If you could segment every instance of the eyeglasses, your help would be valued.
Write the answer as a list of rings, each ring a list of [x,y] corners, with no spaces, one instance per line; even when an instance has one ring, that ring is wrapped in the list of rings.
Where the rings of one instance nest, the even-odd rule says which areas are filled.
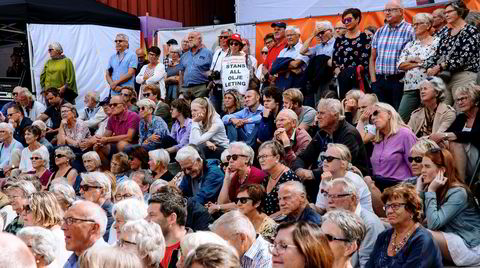
[[[444,14],[449,14],[457,11],[454,9],[451,10],[446,10],[445,9]]]
[[[151,94],[152,96],[152,93],[145,93],[144,92],[143,97],[146,98],[150,97]]]
[[[408,161],[411,163],[413,162],[417,163],[421,163],[423,159],[423,157],[408,157]]]
[[[99,189],[103,188],[99,186],[95,186],[84,184],[85,185],[80,185],[80,189],[84,191],[85,192],[89,191],[91,188],[94,189]]]
[[[109,106],[110,108],[114,108],[118,106],[119,105],[124,104],[122,103],[110,103]]]
[[[237,42],[232,42],[231,41],[230,46],[241,46],[241,44]]]
[[[13,92],[12,95],[14,96],[16,96],[20,93],[16,92]]]
[[[122,239],[119,239],[118,242],[119,247],[124,247],[128,244],[129,245],[137,245],[137,243]]]
[[[269,252],[272,253],[273,253],[274,249],[278,254],[283,254],[289,247],[292,248],[297,248],[297,246],[293,245],[277,243],[273,242],[275,243],[270,244],[269,247]]]
[[[29,158],[33,161],[34,160],[42,160],[42,158],[38,157],[31,157]]]
[[[6,115],[8,116],[6,117],[11,117],[15,114],[20,112],[14,112]]]
[[[336,241],[349,242],[351,241],[345,238],[338,238],[329,234],[325,234],[326,237],[329,242]]]
[[[321,36],[325,34],[327,31],[328,30],[321,30],[323,31],[319,31],[317,35],[317,36]]]
[[[350,17],[348,18],[343,19],[342,23],[343,21],[343,24],[348,24],[352,22],[353,20],[354,19]]]
[[[130,97],[132,95],[124,93],[121,95],[125,97]]]
[[[327,194],[327,198],[332,199],[338,199],[352,195],[348,193],[344,193],[346,194]]]
[[[93,220],[86,219],[82,219],[71,217],[66,217],[68,218],[63,218],[64,223],[69,226],[75,223],[80,222],[90,222],[95,223],[95,221]]]
[[[466,96],[462,97],[460,97],[455,99],[455,102],[462,102],[467,100],[469,98]]]
[[[157,57],[157,55],[153,53],[148,53],[148,56],[155,57]]]
[[[423,22],[417,22],[419,23],[414,23],[411,25],[415,28],[423,24],[426,24]]]
[[[115,199],[117,202],[121,201],[125,199],[131,198],[134,195],[130,194],[126,194],[122,195],[118,194],[116,196],[115,194]]]
[[[394,211],[396,211],[401,207],[403,207],[407,204],[405,203],[390,203],[392,204],[387,204],[383,206],[384,211],[388,211],[386,210],[391,209]]]
[[[372,114],[372,116],[378,116],[379,115],[381,111],[379,110],[375,110]]]
[[[219,36],[219,39],[227,39],[230,37],[228,36]]]
[[[254,201],[253,200],[253,199],[249,197],[239,197],[235,199],[235,203],[237,204],[242,203],[240,204],[245,204],[250,200]]]
[[[327,162],[331,162],[336,159],[338,160],[342,160],[340,158],[332,156],[325,155],[321,155],[321,157],[320,155],[321,161],[325,161],[326,160]]]
[[[62,158],[67,156],[62,154],[61,154],[57,154],[56,153],[55,158]]]
[[[257,157],[259,161],[262,161],[262,159],[267,159],[265,158],[270,157],[274,155],[260,155]]]
[[[242,157],[249,157],[245,155],[231,154],[233,155],[230,155],[226,156],[227,161],[230,161],[230,159],[234,159],[232,160],[235,161],[241,156]]]
[[[61,114],[65,114],[71,111],[70,109],[65,109],[67,110],[61,110]]]
[[[384,9],[383,12],[386,13],[391,13],[395,11],[400,10],[400,8],[392,8],[388,9]]]
[[[118,43],[124,42],[124,40],[116,40],[113,42]]]

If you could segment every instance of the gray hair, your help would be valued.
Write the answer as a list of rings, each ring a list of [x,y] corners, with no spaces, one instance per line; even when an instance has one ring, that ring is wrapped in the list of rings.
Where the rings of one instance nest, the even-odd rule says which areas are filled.
[[[318,102],[317,109],[320,110],[320,107],[326,108],[329,111],[334,115],[336,116],[338,120],[343,120],[345,117],[343,113],[343,106],[339,100],[338,99],[328,98],[323,98]]]
[[[164,149],[158,149],[148,152],[148,153],[151,158],[155,161],[156,165],[160,164],[165,168],[167,168],[170,161],[170,157],[168,152]]]
[[[414,152],[423,156],[426,152],[432,149],[438,149],[440,148],[438,144],[432,140],[431,140],[427,138],[421,138],[411,147],[410,151],[410,155],[412,155]]]
[[[82,173],[81,175],[82,181],[83,181],[88,184],[102,187],[103,191],[103,196],[107,198],[111,198],[111,182],[108,176],[106,175],[102,172],[98,172],[94,172]]]
[[[190,160],[194,161],[197,160],[201,160],[201,158],[197,150],[190,146],[183,146],[177,153],[175,159],[177,162],[181,162],[189,159]]]
[[[156,193],[161,187],[169,185],[168,184],[168,182],[162,179],[157,179],[150,185],[149,192],[151,194]]]
[[[67,158],[71,161],[76,157],[71,148],[67,146],[62,146],[55,149],[55,153],[59,152],[64,153]]]
[[[325,29],[330,30],[333,32],[334,28],[333,24],[329,21],[328,20],[325,20],[321,21],[316,21],[316,28],[320,28],[321,27]]]
[[[229,150],[234,147],[239,148],[242,150],[242,154],[246,155],[248,158],[248,163],[249,165],[253,165],[254,158],[255,154],[252,148],[245,143],[243,142],[231,142],[228,148]]]
[[[279,190],[285,188],[285,187],[289,187],[290,190],[296,193],[301,195],[302,193],[305,197],[306,195],[306,189],[304,185],[301,182],[297,181],[288,181],[281,184],[280,183]]]
[[[445,93],[447,89],[447,87],[443,80],[441,78],[437,77],[431,77],[424,80],[420,83],[420,86],[426,84],[430,84],[433,88],[437,96],[436,98],[438,103],[439,102],[443,101],[445,97]]]
[[[120,247],[101,247],[96,250],[88,250],[78,257],[77,267],[81,268],[104,267],[126,268],[139,267],[143,267],[143,262],[139,256],[134,252],[132,252]]]
[[[17,235],[22,240],[28,245],[27,241],[31,242],[30,247],[32,251],[35,255],[39,255],[43,257],[47,265],[52,263],[56,258],[57,242],[54,235],[52,231],[41,227],[33,226],[25,227],[20,230]]]
[[[298,116],[293,110],[286,108],[285,108],[280,111],[281,112],[285,112],[288,117],[296,122],[297,125],[298,123]]]
[[[438,17],[440,17],[444,20],[446,19],[445,10],[444,8],[437,8],[439,9],[435,9],[432,13],[432,16],[434,13],[438,13],[436,14],[440,16]]]
[[[225,162],[227,162],[228,161],[226,157],[230,154],[229,153],[228,149],[226,150],[224,150],[221,155],[220,159],[222,163]]]
[[[333,187],[333,185],[337,184],[341,184],[343,185],[342,190],[345,194],[346,193],[356,196],[355,197],[359,196],[357,194],[357,190],[355,186],[351,180],[345,177],[340,177],[342,178],[336,178],[329,182],[329,187]],[[357,201],[358,203],[358,198]]]
[[[156,106],[155,102],[147,98],[144,98],[142,99],[135,104],[140,108],[141,107],[150,108],[153,114],[154,110],[155,112]]]
[[[220,268],[236,268],[241,267],[240,262],[237,251],[232,247],[227,247],[218,245],[216,244],[208,243],[202,245],[191,251],[185,260],[184,265],[185,268],[191,268],[194,263],[202,263],[200,264],[209,263],[207,264],[214,263],[216,264],[208,267],[209,268],[217,267]]]
[[[338,209],[327,212],[323,217],[323,222],[327,221],[331,222],[341,229],[344,235],[346,240],[350,242],[356,242],[358,247],[359,247],[366,234],[366,229],[362,219],[358,216],[351,212],[341,209]]]
[[[378,102],[378,96],[377,98],[376,94],[364,94],[359,100],[359,101],[365,99],[371,104],[369,105],[372,105]]]
[[[136,199],[144,201],[143,200],[143,195],[142,191],[140,187],[135,181],[128,179],[126,179],[118,184],[116,188],[116,193],[114,194],[127,193],[133,195]]]
[[[126,41],[128,44],[129,39],[127,35],[122,33],[120,33],[115,36],[118,37],[119,37]]]
[[[182,49],[180,45],[172,45],[171,47],[170,45],[169,51],[172,53],[176,53],[180,54],[182,53]]]
[[[48,48],[53,49],[58,52],[63,53],[63,49],[60,43],[58,42],[53,42],[49,44]]]
[[[117,216],[122,216],[126,222],[133,220],[145,219],[148,214],[147,210],[147,206],[143,200],[139,200],[134,198],[130,198],[120,201],[114,205],[112,211],[112,215]]]
[[[42,132],[42,136],[46,131],[47,127],[45,123],[46,122],[44,122],[40,120],[37,120],[33,122],[32,125],[39,127]]]
[[[351,89],[353,90],[350,90],[346,93],[345,98],[351,97],[352,98],[356,100],[357,101],[366,94],[360,90],[356,89]]]
[[[473,83],[469,83],[466,85],[458,87],[455,92],[455,97],[459,96],[461,94],[465,94],[470,97],[470,98],[476,105],[480,100],[480,86],[472,82]]]
[[[58,195],[57,198],[60,196],[62,200],[58,201],[63,201],[69,205],[69,206],[72,205],[76,198],[75,190],[74,190],[72,186],[67,183],[63,182],[58,182],[54,183],[52,182],[50,189],[51,192]]]
[[[137,243],[137,247],[139,254],[142,258],[148,257],[151,262],[150,264],[157,268],[165,255],[165,249],[166,245],[164,237],[161,229],[159,225],[153,222],[148,222],[143,219],[126,222],[122,229],[122,233],[125,232],[129,233],[134,236],[133,240]]]
[[[428,13],[418,13],[412,18],[414,19],[418,22],[428,23],[431,27],[433,24],[433,18],[432,14]]]
[[[12,125],[8,123],[2,122],[0,124],[0,129],[2,129],[6,131],[12,136],[14,132],[14,129]]]
[[[99,205],[94,203],[90,201],[83,200],[79,200],[74,202],[70,208],[71,209],[76,206],[80,206],[87,207],[83,209],[86,214],[88,215],[85,215],[86,219],[92,220],[96,223],[99,224],[100,234],[102,237],[105,233],[107,228],[107,224],[108,220],[105,211]],[[100,173],[98,172],[91,172],[94,173]],[[101,237],[98,239],[102,239]]]
[[[82,159],[83,161],[90,160],[94,161],[95,164],[97,168],[101,166],[101,161],[100,157],[97,152],[93,151],[89,151],[91,152],[87,152],[82,155]]]
[[[212,224],[210,226],[210,230],[215,231],[221,229],[227,232],[231,236],[241,233],[247,235],[251,239],[255,239],[256,235],[255,228],[249,219],[244,214],[237,210],[233,210],[224,214],[219,218]]]
[[[198,231],[196,232],[187,234],[182,240],[180,244],[182,255],[186,256],[193,250],[199,246],[209,243],[217,244],[221,246],[228,247],[231,245],[221,237],[215,233],[210,231]]]
[[[300,29],[296,26],[287,26],[285,31],[294,31],[295,33],[299,35],[301,34]]]
[[[100,95],[98,94],[94,91],[90,91],[88,92],[87,92],[85,96],[89,98],[94,100],[94,101],[98,103],[100,100]]]
[[[38,192],[37,191],[34,185],[31,181],[25,180],[19,180],[17,181],[11,181],[7,182],[7,189],[15,188],[19,188],[23,192],[25,197],[28,197],[34,193]]]
[[[34,154],[40,156],[41,158],[44,162],[44,166],[47,170],[49,168],[50,162],[49,163],[50,159],[49,152],[46,150],[38,149],[32,152],[32,157]]]
[[[129,177],[130,180],[133,180],[133,177],[138,174],[142,175],[143,176],[142,181],[143,184],[146,184],[151,185],[154,181],[151,174],[149,170],[141,169],[140,169],[131,173]]]

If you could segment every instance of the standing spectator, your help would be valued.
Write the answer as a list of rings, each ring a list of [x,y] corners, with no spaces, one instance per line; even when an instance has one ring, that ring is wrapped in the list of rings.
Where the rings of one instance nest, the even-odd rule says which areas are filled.
[[[166,65],[166,69],[167,77],[165,78],[166,92],[166,101],[171,102],[178,98],[179,92],[179,86],[180,78],[179,74],[181,65],[180,64],[180,59],[182,51],[180,45],[172,45],[170,48],[169,53],[171,60],[167,66]]]
[[[24,220],[22,214],[25,205],[28,205],[29,199],[28,199],[33,193],[37,192],[32,182],[24,180],[19,180],[17,181],[7,181],[5,185],[3,186],[2,191],[4,191],[11,203],[13,209],[16,213],[16,217],[4,228],[4,232],[10,233],[15,235],[19,230],[23,228],[24,224]]]
[[[155,104],[152,100],[148,99],[142,99],[137,103],[140,109],[140,115],[141,119],[139,125],[139,144],[143,147],[148,151],[150,151],[159,148],[168,148],[176,142],[169,136],[169,132],[168,127],[164,120],[161,117],[153,115],[155,108]]]
[[[268,54],[268,48],[265,46],[260,50],[262,62],[258,67],[255,73],[255,75],[262,83],[264,80],[264,73],[266,72],[266,68],[264,65],[265,62]]]
[[[310,37],[303,43],[303,46],[299,52],[303,55],[307,55],[311,57],[321,55],[325,55],[331,57],[333,53],[334,49],[335,42],[334,33],[333,34],[334,29],[332,23],[329,21],[317,21],[315,29],[312,33]],[[315,37],[316,43],[315,47],[309,48],[311,42]]]
[[[50,58],[45,64],[42,72],[40,76],[40,84],[42,89],[57,88],[62,97],[69,102],[75,103],[75,99],[78,95],[75,74],[75,69],[71,60],[64,55],[62,46],[57,42],[52,42],[48,47]]]
[[[321,225],[322,221],[321,215],[316,212],[309,204],[305,187],[301,182],[297,181],[287,181],[289,182],[282,183],[279,188],[278,195],[279,205],[281,214],[287,217],[281,221],[291,221],[295,222],[300,221],[304,221],[309,223]]]
[[[137,99],[135,92],[133,88],[129,86],[122,86],[121,89],[121,95],[123,98],[128,110],[138,113],[139,112],[139,108],[135,105],[135,103]]]
[[[136,82],[141,85],[139,93],[139,99],[144,98],[143,93],[143,89],[145,85],[150,84],[154,84],[160,87],[160,98],[165,100],[166,96],[165,79],[166,75],[165,66],[161,63],[159,59],[161,51],[157,46],[153,46],[148,49],[148,55],[149,63],[143,66],[139,73],[136,77]]]
[[[249,65],[251,78],[257,71],[257,65],[258,63],[256,58],[252,55],[251,54],[250,45],[250,41],[246,38],[242,38],[242,42],[243,46],[242,51],[243,52],[246,54],[247,60],[247,65]]]
[[[33,121],[29,118],[24,116],[23,108],[21,106],[14,104],[16,105],[11,106],[7,111],[7,117],[9,118],[9,122],[13,127],[14,129],[13,138],[18,141],[26,148],[27,144],[24,137],[26,127],[31,126]]]
[[[71,166],[72,161],[75,159],[75,155],[71,149],[67,146],[58,147],[55,151],[55,164],[58,169],[51,175],[51,180],[62,177],[67,178],[68,183],[73,187],[78,189],[77,182],[76,180],[79,173],[76,169]]]
[[[347,29],[343,23],[342,19],[335,24],[335,37],[338,38],[344,37],[347,31]]]
[[[411,147],[416,143],[416,137],[408,126],[403,121],[400,116],[391,105],[379,102],[374,105],[375,109],[372,115],[372,120],[376,127],[376,136],[374,142],[374,147],[372,155],[370,159],[372,164],[375,183],[381,191],[388,187],[393,186],[407,178],[412,177],[412,173],[408,158]]]
[[[283,104],[284,108],[291,109],[297,114],[298,118],[297,124],[299,128],[302,128],[308,131],[314,124],[316,113],[315,109],[309,106],[303,105],[304,101],[304,96],[300,90],[295,88],[284,90],[283,95]]]
[[[423,65],[428,68],[427,75],[432,76],[449,72],[450,80],[447,85],[446,98],[446,103],[450,105],[453,103],[453,98],[455,95],[455,91],[458,87],[463,86],[471,82],[475,82],[477,78],[477,74],[480,70],[480,63],[478,60],[480,57],[480,33],[476,27],[466,23],[465,19],[469,12],[469,10],[466,6],[463,1],[449,2],[445,9],[446,19],[451,28],[444,28],[438,35],[440,41],[436,51]]]
[[[422,107],[412,112],[409,123],[408,124],[414,134],[419,138],[424,137],[428,137],[433,134],[438,133],[442,133],[446,131],[454,121],[456,116],[455,110],[450,106],[446,105],[443,101],[445,96],[444,94],[446,87],[443,81],[437,77],[430,77],[423,81],[419,84]]]
[[[31,159],[33,151],[38,150],[42,150],[48,154],[48,149],[44,146],[39,143],[41,135],[41,131],[38,127],[34,126],[28,126],[25,130],[25,139],[27,146],[22,150],[20,163],[18,169],[24,173],[34,170],[33,168]]]
[[[447,22],[445,10],[444,8],[438,8],[432,12],[433,20],[432,28],[433,28],[434,33],[432,34],[437,35],[440,33],[447,24]]]
[[[149,63],[148,59],[144,59],[146,58],[145,49],[143,48],[139,48],[137,49],[136,50],[137,62],[137,66],[135,70],[135,76],[137,76],[140,71],[143,67],[145,65],[149,64]],[[135,89],[137,96],[139,96],[140,88],[141,85],[136,82],[136,80],[135,79],[134,86],[135,84]]]
[[[84,121],[77,119],[78,114],[76,109],[73,105],[69,103],[64,103],[61,108],[61,112],[62,120],[59,129],[57,137],[57,145],[66,145],[76,150],[75,151],[79,152],[80,143],[84,140],[90,138],[91,135],[88,127]]]
[[[375,34],[372,41],[372,48],[369,66],[370,77],[372,82],[371,86],[373,93],[377,94],[379,101],[388,103],[398,110],[403,94],[403,84],[402,79],[405,74],[397,69],[398,62],[401,52],[407,43],[413,40],[415,32],[411,25],[404,20],[404,10],[401,2],[393,1],[389,1],[385,6],[384,12],[386,21],[385,25],[378,30]]]
[[[23,150],[23,145],[13,137],[14,128],[11,125],[1,121],[0,126],[0,143],[1,141],[0,150],[0,168],[4,168],[11,165],[11,157],[14,150]]]
[[[404,91],[399,108],[399,113],[404,121],[408,122],[412,113],[420,104],[420,83],[427,77],[426,70],[423,66],[425,61],[435,53],[438,43],[438,39],[433,38],[430,33],[433,20],[430,14],[426,13],[417,13],[413,19],[413,26],[415,31],[416,39],[407,43],[402,52],[398,61],[398,70],[406,71],[404,79]]]
[[[120,95],[121,87],[124,86],[129,86],[134,87],[135,74],[138,62],[137,58],[135,54],[129,50],[128,35],[121,33],[116,35],[115,41],[115,45],[116,53],[110,57],[109,61],[105,75],[106,80],[110,87],[110,94],[113,96]]]
[[[211,103],[207,98],[197,98],[191,103],[192,123],[189,141],[190,143],[199,146],[201,150],[207,159],[212,158],[219,159],[221,154],[228,146],[229,140],[228,140],[224,124],[222,120]]]
[[[99,100],[100,96],[94,91],[90,91],[86,93],[84,100],[84,106],[85,106],[84,110],[80,112],[80,114],[78,118],[86,123],[88,127],[95,135],[100,134],[101,126],[103,122],[107,120],[108,117],[106,113]]]
[[[285,32],[287,27],[287,24],[283,22],[275,22],[270,25],[273,29],[274,35],[274,39],[272,40],[276,43],[270,48],[268,53],[267,58],[264,64],[267,70],[270,70],[274,61],[275,61],[279,54],[285,47],[287,45],[287,41],[285,36]]]
[[[171,128],[170,137],[175,140],[177,144],[167,148],[166,149],[170,154],[174,154],[180,149],[189,144],[189,139],[191,130],[192,122],[190,108],[188,102],[184,99],[175,99],[171,104],[171,115],[173,120],[175,120]]]
[[[182,52],[182,56],[185,52],[186,54],[190,49],[190,44],[188,39],[188,35],[186,35],[182,40],[181,44]]]
[[[201,32],[190,32],[188,35],[188,39],[190,50],[182,55],[180,62],[182,72],[180,76],[180,80],[182,87],[182,92],[188,91],[196,97],[208,97],[208,92],[207,87],[208,79],[206,73],[210,68],[212,61],[212,52],[203,46],[203,40]]]
[[[46,122],[49,118],[51,121],[51,127],[47,130],[46,135],[47,133],[47,139],[51,141],[55,136],[60,126],[62,120],[61,115],[61,108],[63,104],[67,103],[64,98],[62,98],[57,88],[48,88],[45,92],[45,97],[49,104],[48,108],[44,112],[38,116],[37,120],[40,120]]]
[[[377,27],[373,26],[369,26],[365,27],[364,33],[369,37],[372,39],[377,30]]]
[[[180,165],[182,169],[180,176],[184,176],[179,186],[185,197],[191,197],[200,204],[204,205],[209,201],[214,203],[217,199],[221,189],[224,177],[223,173],[218,166],[218,160],[211,159],[207,160],[201,158],[197,150],[190,146],[186,146],[178,151],[175,159]]]
[[[18,96],[19,103],[22,107],[24,111],[24,116],[31,119],[33,121],[35,121],[38,116],[46,110],[46,107],[40,102],[35,100],[33,95],[28,89],[28,88],[23,87],[21,91],[19,91]]]
[[[343,99],[348,91],[354,88],[364,89],[369,87],[365,77],[369,69],[369,61],[371,45],[371,39],[364,33],[360,31],[360,24],[362,16],[361,11],[356,8],[349,8],[344,11],[342,15],[342,21],[347,30],[344,36],[336,39],[332,58],[332,62],[335,69],[334,72],[338,79],[339,94],[339,98]]]
[[[212,62],[211,63],[209,73],[208,73],[210,77],[219,78],[221,77],[212,74],[215,72],[221,72],[222,67],[222,63],[225,56],[230,53],[229,46],[230,48],[229,40],[233,33],[232,29],[223,29],[218,37],[218,43],[219,45],[213,54]],[[210,95],[210,100],[214,106],[217,111],[221,111],[223,90],[222,89],[222,83],[221,79],[214,79],[209,86],[213,88]]]

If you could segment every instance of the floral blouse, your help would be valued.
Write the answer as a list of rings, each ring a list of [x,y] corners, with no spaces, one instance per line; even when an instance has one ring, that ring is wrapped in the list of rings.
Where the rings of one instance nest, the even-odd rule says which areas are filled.
[[[76,141],[77,144],[71,146],[73,146],[78,147],[78,143],[85,139],[90,138],[91,136],[90,130],[85,122],[77,118],[76,123],[74,128],[68,128],[67,125],[64,125],[65,136],[70,138]]]
[[[438,46],[439,38],[434,38],[431,45],[423,45],[419,40],[415,40],[408,42],[402,51],[398,62],[397,67],[413,58],[419,58],[424,61],[433,56],[435,53]],[[419,85],[422,81],[426,79],[427,75],[426,73],[426,69],[422,67],[417,67],[406,71],[404,79],[404,91],[415,90],[419,89]]]
[[[457,35],[453,36],[450,34],[452,30],[446,27],[437,35],[440,39],[436,52],[430,57],[426,63],[426,67],[429,68],[441,63],[447,62],[446,70],[455,73],[463,71],[478,72],[480,71],[480,31],[474,26],[467,24]]]
[[[289,169],[289,170],[283,173],[280,177],[274,188],[273,188],[271,192],[266,194],[263,201],[263,212],[268,215],[274,214],[280,210],[278,197],[278,193],[279,187],[282,183],[293,180],[297,181],[301,181],[298,177],[293,171]],[[262,183],[266,190],[269,180],[270,180],[270,176],[268,176]]]
[[[346,37],[341,37],[337,38],[335,42],[332,60],[335,65],[340,67],[341,70],[348,67],[361,65],[364,66],[366,73],[368,73],[369,60],[370,56],[371,48],[371,38],[362,32],[359,36],[354,39],[350,39]]]

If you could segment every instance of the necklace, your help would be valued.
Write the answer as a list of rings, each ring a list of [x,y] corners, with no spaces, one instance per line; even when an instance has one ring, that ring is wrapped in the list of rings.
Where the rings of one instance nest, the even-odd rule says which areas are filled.
[[[273,173],[270,177],[270,180],[275,181],[279,179],[284,172],[285,168],[282,168],[279,173],[274,176],[273,177]]]
[[[398,244],[395,242],[397,237],[397,234],[396,229],[393,234],[392,239],[391,245],[395,254],[395,255],[401,250],[408,240],[412,233],[415,228],[416,224],[415,224],[410,228],[409,229],[404,237]]]

